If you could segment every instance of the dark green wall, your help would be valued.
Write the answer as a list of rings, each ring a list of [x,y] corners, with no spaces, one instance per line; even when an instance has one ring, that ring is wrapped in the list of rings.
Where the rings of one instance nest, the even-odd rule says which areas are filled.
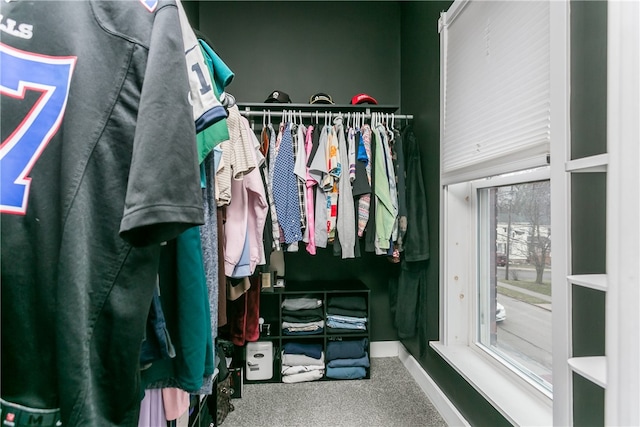
[[[604,425],[604,403],[605,393],[603,388],[575,373],[572,375],[573,387],[573,412],[574,416],[573,420],[574,426],[585,427],[599,427]]]
[[[200,3],[197,1],[190,0],[186,1],[181,2],[191,25],[193,29],[198,29],[199,25],[199,13]]]
[[[607,48],[607,1],[594,1],[572,0],[570,4],[571,12],[571,59],[570,63],[571,73],[571,155],[572,159],[581,158],[606,152],[606,112],[607,64],[606,60]]]
[[[426,202],[429,214],[429,241],[431,257],[425,273],[427,286],[420,294],[419,330],[416,338],[401,340],[405,346],[445,393],[472,426],[502,426],[511,424],[429,346],[428,342],[439,340],[439,200],[440,194],[439,175],[440,77],[438,20],[441,12],[447,10],[451,1],[435,2],[403,2],[401,11],[402,105],[403,111],[413,114],[415,131],[422,148],[422,158],[427,196]]]
[[[380,104],[400,106],[400,4],[396,2],[354,2],[240,1],[220,2],[208,1],[199,3],[199,28],[214,45],[214,49],[236,74],[234,80],[227,89],[240,102],[263,102],[271,91],[277,89],[288,93],[294,103],[307,103],[310,96],[318,92],[329,93],[337,104],[348,104],[353,95],[364,92],[376,98]],[[372,312],[376,314],[371,321],[371,337],[373,341],[397,340],[398,336],[393,325],[388,299],[388,279],[396,267],[383,258],[365,252],[362,258],[346,260],[333,256],[331,249],[319,249],[317,256],[309,256],[303,248],[299,253],[286,253],[286,280],[359,279],[371,289]]]
[[[307,103],[312,95],[319,92],[329,93],[337,104],[348,104],[352,96],[364,92],[376,98],[380,104],[398,105],[400,101],[399,50],[399,4],[395,2],[299,1],[233,1],[228,2],[208,1],[200,3],[200,28],[214,44],[214,49],[237,74],[229,89],[239,102],[262,102],[275,89],[288,93],[294,103]]]
[[[607,91],[607,3],[603,1],[571,1],[571,37],[571,158],[575,159],[605,153],[606,149]],[[606,173],[591,173],[586,174],[573,174],[572,179],[571,222],[572,274],[606,274]],[[602,291],[573,286],[571,294],[572,318],[572,356],[601,356],[605,354],[605,295]],[[573,378],[573,410],[574,424],[582,426],[604,426],[604,389],[574,373]]]

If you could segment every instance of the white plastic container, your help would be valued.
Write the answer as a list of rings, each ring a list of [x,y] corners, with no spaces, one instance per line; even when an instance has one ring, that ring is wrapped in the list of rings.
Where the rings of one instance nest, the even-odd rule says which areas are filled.
[[[267,380],[273,378],[273,343],[270,341],[260,341],[256,342],[250,342],[246,344],[246,361],[245,378],[248,380]]]

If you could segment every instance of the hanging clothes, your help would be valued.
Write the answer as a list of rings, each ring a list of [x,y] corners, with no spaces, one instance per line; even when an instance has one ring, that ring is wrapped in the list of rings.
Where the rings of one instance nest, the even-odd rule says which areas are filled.
[[[336,227],[338,200],[339,196],[337,183],[340,178],[342,171],[342,166],[340,162],[340,156],[339,152],[338,139],[334,126],[328,128],[328,134],[327,138],[325,156],[327,163],[327,174],[325,174],[321,185],[325,193],[326,201],[326,217],[327,243],[332,243],[335,237]]]
[[[365,165],[366,178],[369,191],[367,193],[366,186],[358,200],[358,236],[361,237],[363,236],[369,220],[371,205],[371,193],[373,189],[372,176],[372,167],[373,157],[371,140],[372,142],[372,134],[370,126],[365,124],[361,129],[361,142],[358,159],[360,161]]]
[[[219,301],[219,290],[220,284],[218,280],[219,274],[218,244],[219,244],[217,209],[215,197],[215,169],[214,154],[210,153],[205,159],[202,166],[205,174],[205,186],[203,190],[203,205],[205,218],[205,222],[200,228],[200,246],[202,253],[209,306],[212,340],[214,343],[217,336]]]
[[[272,238],[272,249],[276,251],[280,250],[280,231],[273,193],[273,172],[275,163],[276,151],[276,133],[271,122],[263,128],[262,137],[268,140],[268,142],[263,142],[263,147],[266,143],[268,146],[268,150],[266,154],[267,158],[267,162],[265,162],[265,175],[266,187],[270,213],[270,223]]]
[[[389,240],[389,247],[386,253],[387,255],[392,256],[394,248],[394,242],[396,242],[398,234],[398,209],[397,186],[397,179],[395,175],[395,168],[392,157],[391,150],[390,132],[386,123],[378,125],[379,131],[383,141],[383,145],[385,152],[385,160],[386,174],[389,187],[389,193],[394,213],[394,219],[391,236]]]
[[[398,233],[396,241],[398,253],[404,251],[404,240],[407,228],[407,214],[406,191],[406,185],[405,181],[406,177],[405,158],[402,134],[395,128],[392,130],[394,134],[394,142],[391,148],[396,180],[398,204]]]
[[[356,231],[355,226],[356,222],[355,211],[352,192],[352,184],[349,174],[341,173],[338,182],[338,191],[339,197],[337,211],[337,220],[336,227],[340,245],[342,259],[351,258],[355,258],[355,251]],[[343,119],[339,117],[335,119],[334,126],[338,141],[338,155],[340,158],[340,165],[345,165],[349,164],[349,152],[346,145],[345,132],[343,125]],[[354,178],[355,176],[355,164],[354,166]]]
[[[226,87],[233,80],[234,74],[231,70],[219,57],[205,40],[199,38],[199,45],[205,61],[207,70],[213,82],[213,88],[215,97],[219,100]],[[201,164],[208,154],[221,142],[229,139],[229,134],[226,119],[223,119],[200,132],[197,133],[197,142],[199,157],[199,161]]]
[[[260,284],[258,275],[253,275],[247,279],[249,286],[248,290],[235,300],[229,302],[228,306],[229,310],[229,330],[232,342],[238,346],[243,346],[248,342],[257,341],[260,335],[259,327],[260,293]]]
[[[198,391],[204,384],[208,386],[210,394],[212,376],[214,372],[214,357],[208,296],[201,250],[192,250],[200,245],[200,234],[199,227],[193,227],[163,246],[159,271],[160,291],[167,327],[174,343],[176,356],[174,358],[157,360],[141,372],[141,379],[146,388],[177,387],[191,393]]]
[[[385,254],[390,247],[390,243],[397,214],[397,208],[392,199],[391,181],[388,175],[388,151],[385,145],[384,135],[382,135],[379,128],[374,129],[375,149],[375,162],[374,166],[375,182],[374,190],[375,196],[376,213],[375,218],[376,234],[375,241],[376,255]]]
[[[294,173],[294,167],[293,140],[291,134],[290,124],[286,123],[284,128],[274,167],[274,177],[273,186],[274,198],[278,218],[280,226],[284,234],[284,240],[286,244],[296,242],[302,239],[301,223],[300,218],[300,205],[298,195],[297,179]]]
[[[295,161],[294,170],[297,180],[298,197],[300,208],[300,215],[301,229],[303,232],[303,238],[301,240],[308,242],[307,216],[306,213],[306,155],[305,144],[306,126],[300,124],[293,130],[295,131],[294,150],[294,157]],[[304,237],[306,235],[306,240]]]
[[[313,147],[313,136],[315,128],[312,124],[307,129],[305,137],[305,151],[306,155],[305,170],[305,178],[306,204],[305,208],[307,213],[307,231],[308,241],[306,247],[307,252],[311,255],[316,255],[315,230],[315,220],[314,197],[314,188],[318,183],[312,178],[308,164],[311,159],[311,155]]]
[[[190,403],[189,394],[182,390],[175,388],[162,388],[162,394],[165,416],[167,421],[176,420],[185,414],[189,409]],[[154,424],[149,426],[152,427],[156,425]]]
[[[277,134],[272,131],[273,126],[264,119],[261,134],[261,149],[267,154],[263,183],[268,200],[273,193],[273,202],[270,207],[279,221],[270,221],[270,229],[280,234],[280,240],[274,239],[273,248],[282,243],[288,252],[299,251],[299,241],[304,242],[307,253],[314,255],[317,249],[332,244],[333,255],[349,258],[360,256],[360,238],[364,237],[365,250],[389,257],[392,262],[399,262],[399,254],[403,251],[406,225],[405,159],[401,134],[391,127],[383,115],[374,116],[373,125],[361,124],[355,115],[353,125],[345,126],[345,119],[341,114],[330,123],[331,115],[325,114],[325,125],[306,125],[294,122],[295,113],[286,111]],[[286,213],[288,219],[284,223],[279,216]]]
[[[246,277],[252,275],[257,265],[265,263],[264,249],[262,245],[263,232],[268,208],[268,204],[263,183],[258,166],[264,162],[264,158],[259,150],[260,144],[245,118],[238,115],[238,129],[234,130],[231,124],[236,115],[230,110],[229,122],[236,163],[239,169],[234,169],[234,176],[231,187],[232,198],[227,210],[227,220],[225,226],[225,274],[230,277]]]
[[[347,146],[348,154],[349,176],[349,180],[352,184],[355,180],[356,174],[356,150],[357,146],[355,141],[356,131],[353,127],[349,126],[347,128]]]
[[[145,395],[140,404],[138,427],[154,427],[167,425],[167,419],[165,415],[165,411],[162,393],[162,389],[150,389],[145,391]]]
[[[321,185],[325,177],[328,173],[326,156],[327,148],[327,143],[329,132],[329,127],[326,123],[322,128],[319,136],[315,131],[313,136],[315,145],[315,139],[318,138],[317,149],[310,166],[309,173],[312,178],[317,184],[316,188],[315,209],[314,215],[315,221],[315,239],[316,247],[322,248],[326,248],[328,239],[327,226],[327,200],[326,193]]]
[[[406,163],[406,191],[407,213],[407,228],[404,241],[404,250],[402,256],[399,277],[390,279],[389,286],[390,305],[395,324],[400,338],[410,338],[416,335],[418,329],[425,329],[420,327],[421,321],[418,317],[418,305],[424,302],[427,290],[427,272],[429,253],[428,218],[426,208],[426,195],[422,173],[419,147],[411,126],[406,126],[402,132],[402,138]]]
[[[355,220],[356,222],[354,227],[356,232],[355,248],[354,250],[356,258],[362,256],[361,244],[362,236],[366,222],[361,220],[361,215],[364,216],[365,212],[361,212],[360,203],[360,199],[365,195],[369,195],[370,199],[371,188],[368,176],[366,170],[366,163],[368,163],[368,157],[365,157],[365,163],[356,156],[355,173],[355,178],[352,184],[352,193],[354,200],[354,208],[356,216]],[[361,146],[364,153],[364,142],[362,138],[362,130],[358,127],[354,129],[355,133],[353,142],[357,152]],[[366,215],[368,219],[368,202],[366,208]],[[362,234],[360,231],[360,225],[362,222]]]
[[[416,139],[412,126],[408,125],[402,130],[402,138],[404,146],[404,152],[406,160],[406,183],[407,223],[406,236],[404,240],[404,256],[407,261],[420,261],[429,259],[430,254],[429,249],[429,232],[428,227],[427,196],[424,183],[422,171],[420,148]]]

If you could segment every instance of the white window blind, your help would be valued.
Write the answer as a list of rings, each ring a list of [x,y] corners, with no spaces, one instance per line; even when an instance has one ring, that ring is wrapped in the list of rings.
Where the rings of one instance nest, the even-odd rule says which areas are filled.
[[[443,85],[442,90],[443,123],[441,137],[441,169],[443,185],[460,182],[541,166],[547,164],[550,140],[550,6],[548,1],[474,1],[456,3],[442,16],[441,25]]]

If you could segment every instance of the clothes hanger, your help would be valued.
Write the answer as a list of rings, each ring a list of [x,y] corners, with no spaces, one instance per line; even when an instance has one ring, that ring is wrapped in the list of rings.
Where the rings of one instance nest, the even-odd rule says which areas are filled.
[[[267,116],[266,110],[263,110],[263,125],[260,136],[260,152],[266,157],[268,154],[270,138],[270,133],[269,129],[266,124],[266,114]]]
[[[220,102],[224,107],[228,108],[232,107],[236,104],[236,100],[234,96],[229,93],[225,92],[220,93]]]

